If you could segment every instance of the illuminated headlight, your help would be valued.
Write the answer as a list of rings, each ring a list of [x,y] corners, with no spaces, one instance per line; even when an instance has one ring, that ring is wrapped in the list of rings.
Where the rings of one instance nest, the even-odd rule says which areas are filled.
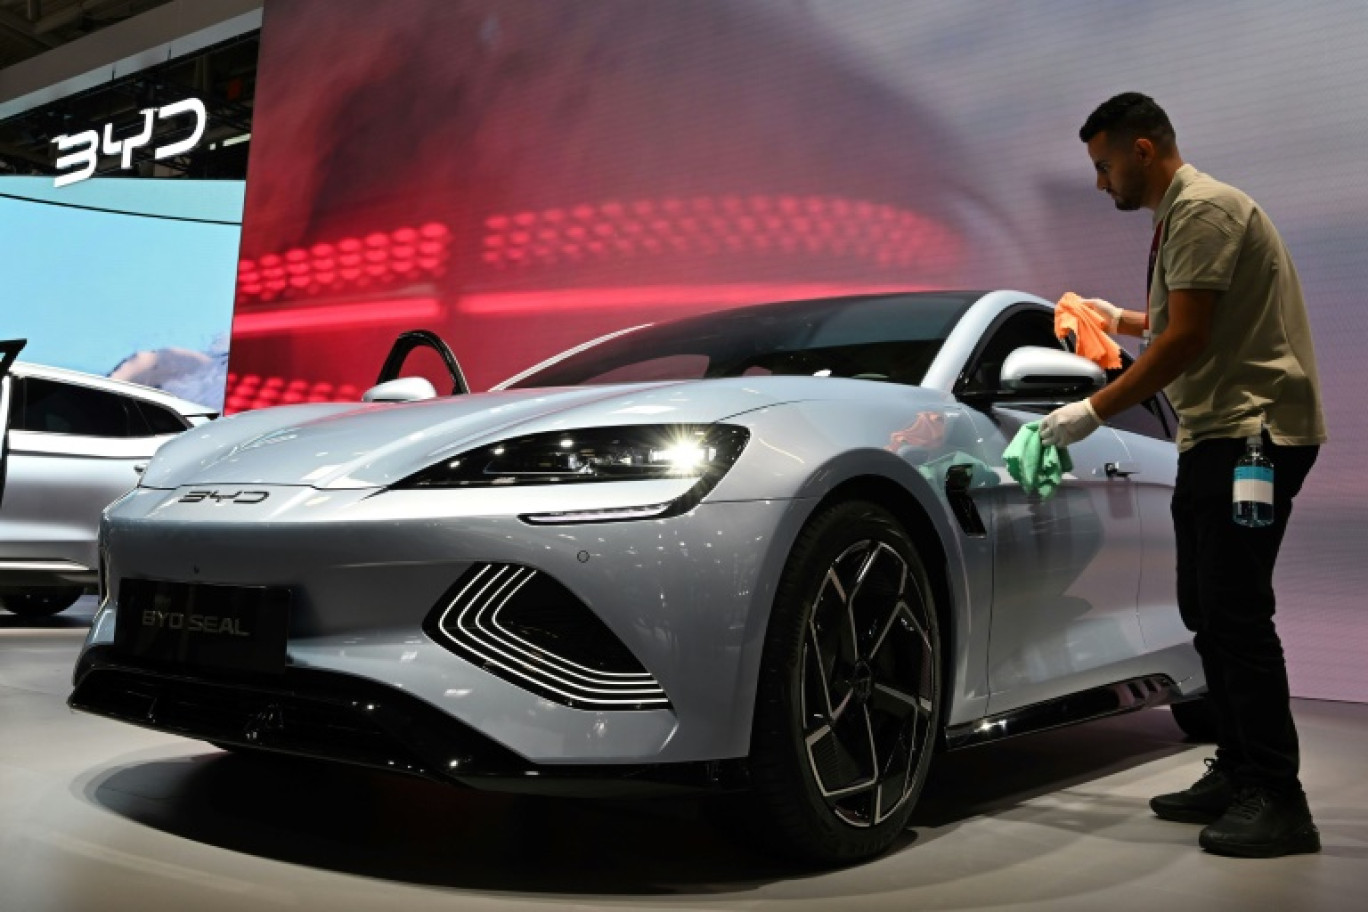
[[[646,425],[595,428],[537,434],[505,440],[449,458],[398,483],[397,488],[439,488],[625,481],[696,477],[710,488],[737,459],[749,436],[745,429],[726,425]]]

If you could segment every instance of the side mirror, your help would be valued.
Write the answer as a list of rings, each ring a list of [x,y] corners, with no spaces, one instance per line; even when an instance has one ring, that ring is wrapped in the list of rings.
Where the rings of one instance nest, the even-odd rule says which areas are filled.
[[[421,377],[404,377],[381,383],[366,390],[362,397],[363,402],[404,402],[435,398],[437,394],[435,388],[430,381]]]
[[[1011,393],[1049,397],[1066,397],[1088,394],[1106,385],[1106,375],[1102,368],[1084,357],[1062,350],[1033,346],[1024,346],[1011,352],[1004,361],[1000,373],[1000,383],[1003,389]]]

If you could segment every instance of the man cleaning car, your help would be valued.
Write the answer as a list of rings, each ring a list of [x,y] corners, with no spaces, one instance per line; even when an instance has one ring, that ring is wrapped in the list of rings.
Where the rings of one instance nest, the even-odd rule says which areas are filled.
[[[1204,849],[1217,854],[1264,858],[1320,850],[1320,840],[1299,779],[1299,751],[1282,648],[1275,626],[1274,566],[1293,503],[1326,437],[1310,326],[1297,274],[1284,243],[1264,211],[1242,191],[1214,179],[1182,161],[1170,119],[1152,98],[1127,92],[1100,104],[1079,131],[1096,171],[1096,184],[1123,212],[1144,208],[1154,211],[1147,308],[1129,311],[1097,298],[1084,301],[1108,321],[1111,332],[1153,339],[1126,372],[1092,397],[1054,410],[1040,424],[1041,443],[1065,448],[1091,434],[1106,420],[1163,389],[1180,416],[1178,473],[1172,504],[1178,559],[1178,606],[1202,659],[1218,731],[1217,751],[1204,776],[1185,791],[1154,797],[1150,807],[1163,819],[1206,824],[1198,840]],[[1264,507],[1256,525],[1235,521],[1231,498],[1268,494],[1271,522]],[[1272,462],[1272,480],[1245,467],[1255,454]]]

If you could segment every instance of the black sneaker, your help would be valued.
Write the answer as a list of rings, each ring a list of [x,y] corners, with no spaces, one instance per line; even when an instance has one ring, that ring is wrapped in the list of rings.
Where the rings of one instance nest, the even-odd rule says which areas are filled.
[[[1160,795],[1151,799],[1150,806],[1155,815],[1166,820],[1190,823],[1210,824],[1220,819],[1234,801],[1236,796],[1233,781],[1226,769],[1211,758],[1206,758],[1207,770],[1199,780],[1186,790]]]
[[[1254,858],[1276,857],[1291,854],[1320,852],[1321,846],[1319,834],[1313,820],[1303,792],[1285,794],[1259,787],[1249,787],[1241,790],[1236,800],[1221,818],[1200,832],[1199,841],[1202,848],[1214,854]]]

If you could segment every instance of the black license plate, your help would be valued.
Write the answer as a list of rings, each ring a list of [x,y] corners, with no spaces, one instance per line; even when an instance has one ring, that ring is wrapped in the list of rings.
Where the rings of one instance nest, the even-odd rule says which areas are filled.
[[[133,579],[125,579],[120,582],[115,640],[116,649],[129,656],[164,664],[194,668],[271,673],[281,673],[285,666],[290,590],[278,587],[243,587]]]

